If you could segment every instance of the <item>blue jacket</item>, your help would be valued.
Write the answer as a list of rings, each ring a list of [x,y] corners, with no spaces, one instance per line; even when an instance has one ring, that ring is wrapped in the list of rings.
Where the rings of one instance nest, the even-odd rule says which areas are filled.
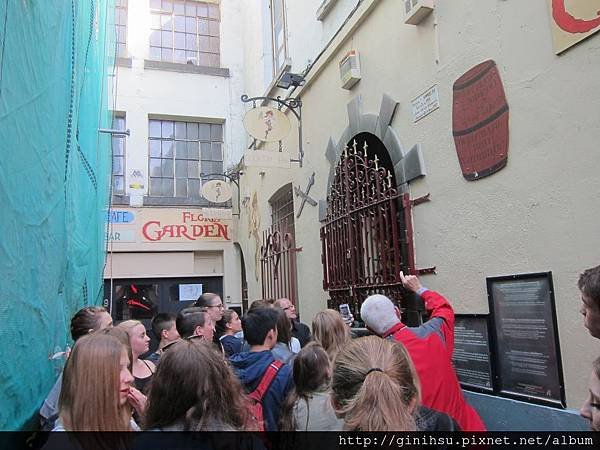
[[[275,359],[269,350],[259,352],[245,352],[234,355],[229,359],[237,376],[240,380],[244,388],[247,393],[252,392],[258,385],[267,368]],[[293,385],[292,373],[290,365],[284,364],[279,370],[263,399],[263,415],[265,422],[265,431],[277,431],[279,417],[281,406],[289,391]]]

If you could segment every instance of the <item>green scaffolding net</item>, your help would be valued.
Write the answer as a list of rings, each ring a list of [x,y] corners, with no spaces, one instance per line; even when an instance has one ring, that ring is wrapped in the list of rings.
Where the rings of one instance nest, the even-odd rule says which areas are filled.
[[[14,430],[33,427],[37,411],[62,368],[64,360],[49,358],[69,345],[69,320],[75,311],[86,305],[100,304],[102,300],[102,280],[105,257],[105,221],[110,189],[111,157],[110,136],[97,131],[101,128],[110,128],[114,61],[114,0],[0,0],[0,281],[2,298],[0,302],[0,338],[3,348],[0,364],[0,430]]]

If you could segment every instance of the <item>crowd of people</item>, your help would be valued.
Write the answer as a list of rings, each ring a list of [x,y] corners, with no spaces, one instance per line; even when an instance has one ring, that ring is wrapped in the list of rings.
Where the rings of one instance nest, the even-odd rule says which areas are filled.
[[[416,276],[400,274],[404,288],[423,298],[430,319],[418,327],[406,327],[396,305],[384,295],[372,295],[362,303],[360,314],[372,336],[354,338],[347,318],[330,309],[319,312],[313,319],[312,330],[298,320],[294,304],[288,299],[256,300],[241,319],[236,311],[226,309],[218,294],[205,293],[194,304],[176,314],[160,313],[152,319],[152,330],[158,341],[158,349],[147,357],[150,339],[143,324],[130,319],[113,327],[111,316],[104,308],[92,306],[78,311],[71,320],[71,336],[75,343],[63,371],[40,410],[42,429],[60,431],[367,431],[484,431],[486,427],[477,412],[465,400],[452,364],[454,341],[454,312],[448,300],[438,293],[425,288]],[[579,279],[584,325],[594,337],[600,338],[600,270],[600,266],[585,271]],[[581,415],[589,420],[593,430],[600,431],[600,361],[599,357],[594,363],[589,382],[589,397],[581,409]]]

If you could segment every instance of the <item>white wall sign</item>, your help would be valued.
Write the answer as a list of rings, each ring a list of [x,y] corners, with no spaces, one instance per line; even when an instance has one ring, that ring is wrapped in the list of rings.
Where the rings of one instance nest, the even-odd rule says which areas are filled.
[[[209,201],[215,203],[222,203],[226,202],[230,200],[232,196],[232,191],[229,185],[225,181],[221,180],[211,180],[204,183],[201,190],[202,196]]]
[[[258,140],[266,142],[271,142],[280,141],[288,135],[291,129],[291,124],[288,117],[278,109],[264,106],[250,109],[244,117],[243,122],[246,131],[253,137]]]
[[[255,150],[245,151],[244,158],[244,164],[249,167],[267,167],[286,168],[290,168],[290,155],[286,152],[271,151]]]
[[[428,115],[432,112],[439,108],[439,95],[437,85],[435,85],[424,93],[416,98],[411,102],[413,111],[414,124],[415,123]]]
[[[198,299],[203,292],[203,284],[179,284],[179,301],[194,301]]]
[[[228,220],[233,219],[232,210],[228,208],[202,208],[202,212],[205,219],[223,219]]]

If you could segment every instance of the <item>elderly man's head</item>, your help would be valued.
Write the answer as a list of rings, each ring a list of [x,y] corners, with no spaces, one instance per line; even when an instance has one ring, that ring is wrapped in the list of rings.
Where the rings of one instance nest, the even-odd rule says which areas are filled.
[[[364,321],[367,327],[378,335],[382,335],[396,324],[400,322],[400,311],[392,302],[389,298],[383,295],[377,294],[368,297],[362,304],[360,312],[362,320]]]

